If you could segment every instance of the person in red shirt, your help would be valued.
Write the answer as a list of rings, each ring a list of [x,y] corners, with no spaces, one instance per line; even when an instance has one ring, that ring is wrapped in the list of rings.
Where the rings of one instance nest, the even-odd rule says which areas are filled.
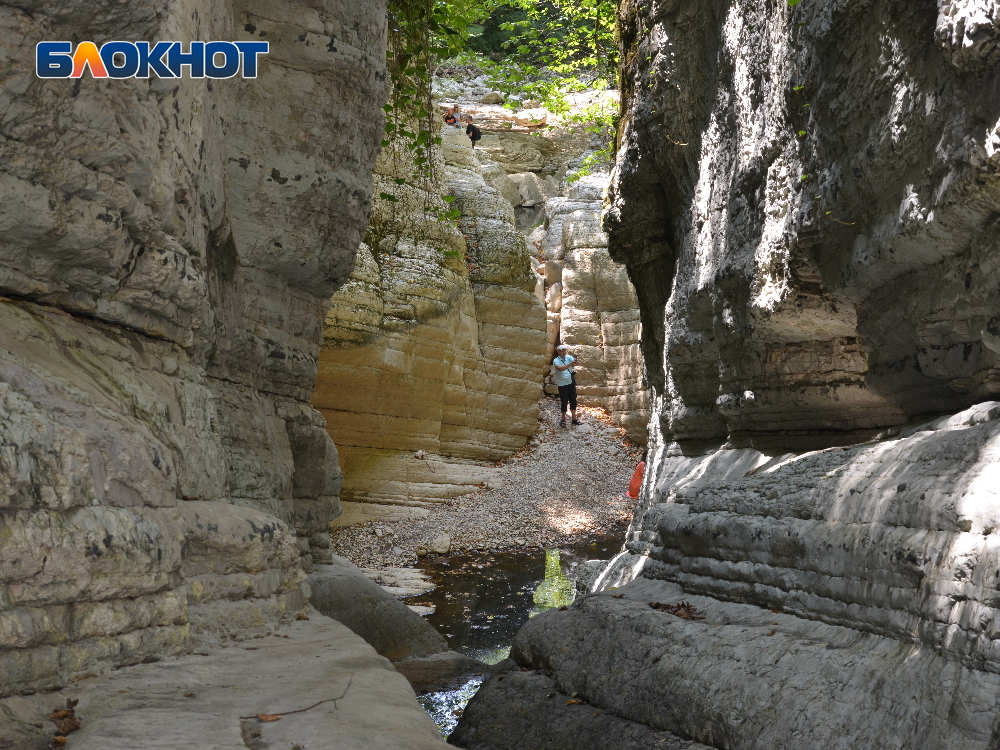
[[[645,456],[635,469],[628,487],[627,496],[632,499],[638,499],[640,490],[641,489],[645,466]]]

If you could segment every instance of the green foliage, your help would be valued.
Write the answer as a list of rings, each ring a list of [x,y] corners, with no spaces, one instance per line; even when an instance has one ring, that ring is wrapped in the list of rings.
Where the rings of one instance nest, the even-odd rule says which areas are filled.
[[[601,0],[388,0],[389,24],[387,66],[392,84],[390,100],[385,106],[386,122],[382,147],[404,143],[411,165],[397,172],[411,174],[410,179],[395,179],[396,185],[425,185],[435,178],[435,150],[441,139],[434,135],[439,125],[430,87],[435,66],[443,60],[468,57],[471,52],[489,56],[485,61],[494,87],[520,100],[537,99],[552,112],[563,115],[593,134],[598,134],[605,145],[589,158],[577,177],[612,160],[613,138],[618,108],[606,102],[571,115],[566,94],[592,88],[613,87],[617,77],[618,57],[615,36],[615,3]],[[457,221],[458,209],[443,208],[425,206],[425,210],[438,213],[440,220]],[[397,202],[399,197],[381,192],[382,201]]]
[[[582,111],[572,113],[568,119],[583,124],[585,132],[596,135],[602,145],[584,159],[579,169],[566,177],[567,182],[571,183],[596,170],[609,169],[613,164],[615,153],[615,130],[618,118],[617,103],[602,98]]]
[[[506,45],[512,41],[514,37],[512,32],[501,27],[507,24],[519,24],[527,20],[527,10],[522,7],[507,4],[498,6],[479,26],[469,26],[470,33],[466,49],[484,55],[495,61],[500,61],[506,53]]]
[[[618,55],[615,37],[615,5],[605,0],[515,0],[510,7],[520,7],[524,14],[522,20],[509,20],[500,24],[500,28],[511,35],[504,47],[510,58],[516,59],[516,64],[509,64],[495,71],[495,79],[520,93],[555,105],[559,111],[559,94],[590,87],[607,88],[618,79]]]
[[[461,5],[451,0],[388,0],[388,42],[386,63],[391,81],[390,99],[384,107],[386,119],[382,148],[387,149],[393,141],[404,144],[409,162],[400,172],[408,172],[411,178],[395,178],[396,185],[427,185],[435,179],[435,150],[442,140],[434,135],[440,124],[433,100],[431,86],[433,70],[439,60],[458,54],[463,50],[474,25],[488,16],[499,0],[471,0]],[[424,210],[436,214],[441,221],[455,221],[460,217],[457,209],[443,209],[432,206],[428,197]],[[398,196],[382,192],[379,197],[385,201],[398,202]]]

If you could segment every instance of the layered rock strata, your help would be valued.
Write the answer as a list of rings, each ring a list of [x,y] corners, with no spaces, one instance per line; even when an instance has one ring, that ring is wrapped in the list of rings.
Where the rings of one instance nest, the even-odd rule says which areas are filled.
[[[625,263],[639,299],[647,374],[652,388],[651,461],[625,550],[572,608],[533,618],[518,636],[511,657],[604,712],[713,747],[752,750],[872,747],[911,750],[992,749],[1000,743],[996,515],[1000,406],[986,399],[999,390],[996,217],[1000,204],[1000,102],[996,90],[997,3],[808,3],[792,4],[624,3],[621,10],[625,86],[620,146],[605,222],[611,256]],[[571,747],[595,746],[583,731]]]
[[[641,329],[638,300],[625,268],[611,259],[607,249],[608,239],[601,226],[600,218],[608,174],[597,173],[569,183],[566,197],[552,197],[544,202],[545,222],[529,238],[545,264],[536,270],[544,279],[549,320],[549,347],[547,351],[551,361],[556,343],[567,343],[579,361],[576,370],[579,398],[584,405],[602,407],[635,443],[645,444],[649,411],[649,395],[640,346]],[[546,391],[556,393],[550,376]]]
[[[687,456],[661,446],[654,456],[625,551],[591,584],[591,591],[565,612],[550,612],[532,620],[518,635],[511,655],[520,665],[549,675],[564,694],[575,694],[603,711],[718,748],[993,748],[1000,737],[1000,663],[998,659],[997,544],[1000,441],[1000,403],[990,402],[954,416],[909,428],[894,439],[800,455],[770,456],[748,449],[728,449]],[[686,601],[694,608],[695,620],[653,609],[651,603],[674,605]],[[584,732],[569,747],[592,747]]]
[[[870,3],[804,3],[767,8],[742,4],[627,3],[622,9],[622,40],[626,63],[619,151],[606,224],[611,256],[627,265],[641,302],[646,356],[665,434],[684,440],[733,440],[741,445],[793,447],[866,437],[918,414],[959,410],[1000,390],[990,375],[998,356],[983,345],[982,330],[996,314],[998,276],[995,217],[1000,203],[1000,103],[997,93],[997,3],[938,2],[919,6],[887,0]]]
[[[0,694],[52,688],[87,674],[266,632],[304,606],[307,594],[299,561],[337,513],[340,475],[335,448],[310,400],[328,296],[348,277],[368,216],[382,102],[385,97],[385,4],[180,3],[154,11],[140,3],[125,3],[109,16],[81,8],[37,9],[0,8],[0,186],[0,539]],[[34,44],[50,39],[267,39],[271,45],[255,79],[41,80],[34,76]]]
[[[344,288],[334,296],[326,324],[314,405],[320,410],[337,445],[346,479],[342,497],[351,502],[422,504],[464,494],[488,479],[491,468],[479,464],[504,458],[524,446],[537,427],[537,405],[545,363],[545,313],[533,293],[534,285],[525,238],[514,226],[513,208],[485,177],[497,182],[503,173],[493,163],[473,152],[463,131],[445,127],[437,179],[421,186],[395,184],[409,175],[413,163],[387,150],[376,168],[376,184],[398,201],[381,201],[374,212],[369,245],[362,245],[356,270]],[[439,218],[448,194],[461,214],[456,226]]]
[[[81,728],[68,736],[68,746],[82,750],[117,750],[127,748],[210,748],[217,750],[276,747],[324,747],[334,736],[339,747],[387,750],[446,750],[447,746],[433,722],[414,699],[413,690],[389,662],[345,626],[313,611],[307,621],[297,622],[283,631],[282,637],[257,640],[252,646],[237,646],[211,653],[198,653],[118,671],[53,692],[0,699],[0,725],[4,740],[18,750],[46,750],[54,745],[51,714],[73,700]],[[257,719],[258,714],[280,717],[267,721]]]

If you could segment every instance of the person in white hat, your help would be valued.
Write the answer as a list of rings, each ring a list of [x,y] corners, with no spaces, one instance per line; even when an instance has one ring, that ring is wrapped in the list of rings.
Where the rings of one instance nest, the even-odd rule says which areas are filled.
[[[577,359],[568,353],[568,345],[560,344],[556,349],[557,354],[552,363],[556,371],[554,379],[559,391],[561,406],[561,415],[560,427],[567,427],[566,421],[567,407],[569,407],[572,424],[577,425],[583,424],[576,419],[577,401],[575,374],[572,366]]]

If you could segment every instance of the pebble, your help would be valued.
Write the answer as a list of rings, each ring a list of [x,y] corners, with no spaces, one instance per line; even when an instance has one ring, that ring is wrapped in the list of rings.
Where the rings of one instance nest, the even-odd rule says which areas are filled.
[[[436,537],[430,544],[430,550],[437,554],[447,554],[451,548],[451,538],[449,534],[445,533]]]
[[[636,463],[641,459],[642,449],[627,442],[601,410],[583,407],[578,413],[592,431],[586,438],[573,430],[559,428],[559,401],[543,396],[538,430],[534,437],[540,444],[517,452],[515,461],[508,460],[484,488],[446,503],[429,504],[429,513],[426,518],[392,522],[383,521],[336,528],[332,531],[333,552],[362,567],[381,568],[404,564],[399,558],[415,560],[434,554],[476,549],[493,551],[517,548],[567,544],[572,539],[607,533],[627,525],[636,504],[624,495]],[[445,534],[450,538],[446,552],[438,552],[432,544]]]

